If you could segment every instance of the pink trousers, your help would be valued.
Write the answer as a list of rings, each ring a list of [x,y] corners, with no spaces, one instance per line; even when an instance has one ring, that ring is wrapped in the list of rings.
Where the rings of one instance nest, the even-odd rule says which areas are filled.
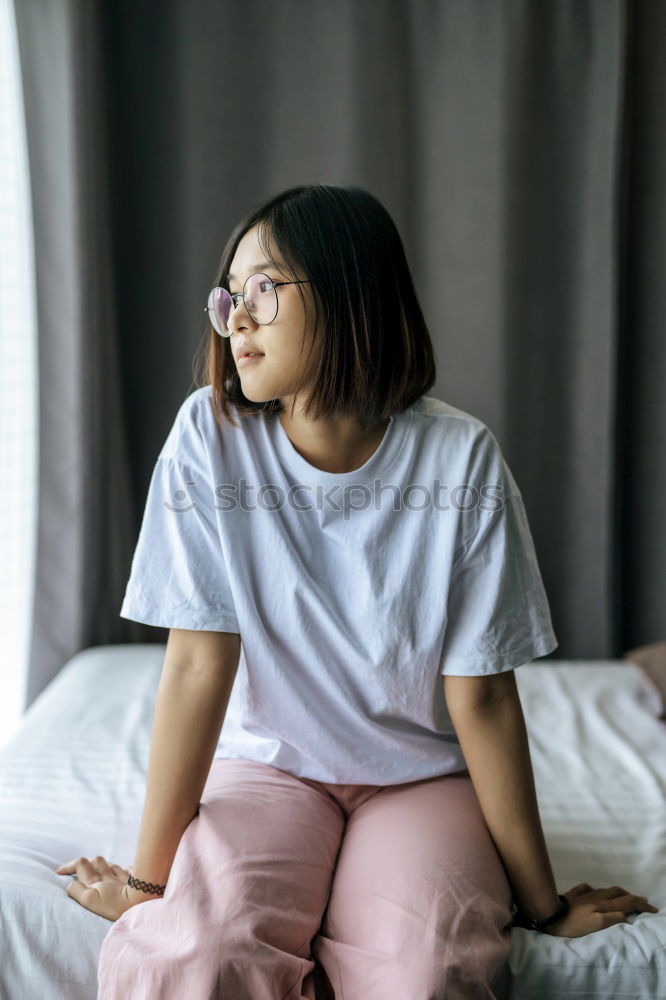
[[[98,1000],[472,1000],[488,1000],[510,951],[511,889],[467,771],[389,786],[336,784],[298,777],[271,766],[242,759],[215,759],[197,813],[181,837],[163,897],[135,905],[114,922],[102,944],[98,972]]]

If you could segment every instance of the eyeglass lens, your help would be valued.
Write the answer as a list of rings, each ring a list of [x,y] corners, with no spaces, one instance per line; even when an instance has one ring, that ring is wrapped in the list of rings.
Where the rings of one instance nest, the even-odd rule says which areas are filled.
[[[278,305],[277,294],[270,277],[261,273],[256,273],[249,276],[246,281],[243,292],[245,307],[248,313],[255,322],[261,325],[269,323],[276,317]],[[217,332],[225,336],[229,333],[228,322],[232,306],[232,297],[225,289],[218,287],[211,291],[208,303],[209,315]]]

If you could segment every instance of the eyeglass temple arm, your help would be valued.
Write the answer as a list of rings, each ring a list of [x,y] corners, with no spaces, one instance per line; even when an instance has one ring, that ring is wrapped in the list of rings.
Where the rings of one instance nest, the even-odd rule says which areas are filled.
[[[309,283],[311,279],[300,279],[302,280],[288,281],[276,282],[272,282],[274,287],[278,287],[284,285],[295,283]],[[204,313],[210,311],[210,307],[206,306],[203,309]],[[235,293],[238,294],[243,294],[241,293]],[[216,287],[221,287],[220,285]]]

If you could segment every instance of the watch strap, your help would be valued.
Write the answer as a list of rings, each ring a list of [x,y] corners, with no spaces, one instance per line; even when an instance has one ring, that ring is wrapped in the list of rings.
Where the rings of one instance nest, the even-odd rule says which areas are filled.
[[[540,931],[563,918],[570,911],[570,901],[566,896],[559,894],[560,906],[550,915],[541,919],[531,918],[517,912],[513,919],[513,926]]]

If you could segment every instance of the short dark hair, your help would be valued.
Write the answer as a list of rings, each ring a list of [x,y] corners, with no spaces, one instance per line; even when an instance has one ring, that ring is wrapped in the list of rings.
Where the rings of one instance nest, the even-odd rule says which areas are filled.
[[[258,224],[258,240],[267,257],[278,250],[291,277],[308,278],[309,285],[294,285],[302,299],[307,321],[309,301],[302,288],[309,287],[314,305],[314,356],[307,374],[294,390],[296,394],[314,371],[315,380],[302,412],[312,419],[324,419],[337,415],[355,415],[365,428],[407,408],[434,384],[436,371],[432,341],[418,301],[399,231],[387,210],[376,197],[360,187],[348,185],[310,184],[290,188],[275,196],[237,224],[227,242],[213,284],[229,290],[226,277],[239,242],[248,230]],[[223,416],[233,424],[227,403],[233,403],[241,415],[258,411],[280,412],[283,408],[279,399],[257,403],[244,396],[228,338],[221,337],[208,322],[208,335],[195,376],[195,385],[212,385],[212,403],[219,420]]]

